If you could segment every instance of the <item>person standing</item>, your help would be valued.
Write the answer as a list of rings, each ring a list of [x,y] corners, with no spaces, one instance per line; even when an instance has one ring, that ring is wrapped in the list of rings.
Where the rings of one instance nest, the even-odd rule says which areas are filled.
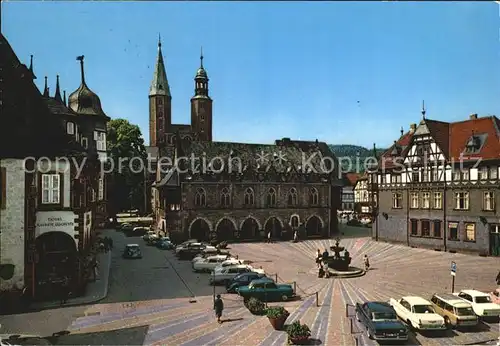
[[[316,258],[316,263],[319,269],[320,267],[321,269],[321,265],[322,255],[320,249],[317,249]]]
[[[370,265],[369,260],[367,255],[365,253],[364,258],[365,271],[368,271],[370,267]]]
[[[500,285],[500,270],[496,278],[496,281],[497,285]]]
[[[268,232],[267,238],[269,239],[267,239],[268,241],[266,242],[271,243],[271,232]]]
[[[294,233],[294,242],[298,242],[298,233],[296,230]]]
[[[221,320],[223,309],[224,309],[224,305],[220,294],[218,294],[214,302],[214,308],[216,317],[219,324],[223,322]]]

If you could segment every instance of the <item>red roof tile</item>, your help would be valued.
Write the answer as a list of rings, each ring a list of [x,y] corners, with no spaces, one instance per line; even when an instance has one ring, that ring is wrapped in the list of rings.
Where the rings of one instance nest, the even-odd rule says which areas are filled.
[[[472,154],[471,158],[477,159],[479,157],[484,160],[500,159],[500,137],[499,130],[500,120],[495,116],[491,116],[480,118],[467,120],[450,124],[450,136],[451,142],[448,156],[450,160],[460,160],[461,153],[463,153],[466,147],[467,141],[474,135],[486,135],[486,139],[479,152]],[[465,153],[462,159],[467,159],[468,157]]]
[[[351,186],[355,186],[356,183],[361,176],[361,174],[355,173],[346,173],[346,177],[349,182]]]

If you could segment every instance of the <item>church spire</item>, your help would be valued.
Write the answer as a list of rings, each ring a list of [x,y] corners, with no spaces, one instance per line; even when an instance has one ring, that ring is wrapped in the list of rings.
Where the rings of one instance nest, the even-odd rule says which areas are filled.
[[[32,76],[33,79],[37,79],[36,75],[34,74],[33,59],[33,55],[30,55],[30,60],[29,71],[31,72]]]
[[[63,102],[62,99],[60,91],[59,75],[57,75],[56,78],[56,89],[54,98],[58,101],[62,103]]]
[[[48,78],[49,77],[45,76],[45,82],[43,94],[44,97],[48,97],[50,96],[49,94],[48,81],[47,83]]]
[[[207,98],[208,96],[208,83],[209,79],[206,70],[204,69],[203,62],[204,58],[203,53],[203,49],[201,46],[200,57],[200,66],[197,71],[194,80],[195,78],[195,97],[202,97]]]
[[[64,90],[63,93],[63,104],[66,105],[67,105],[66,92],[66,90]]]
[[[204,60],[203,51],[203,47],[201,47],[200,56],[200,68],[204,69],[203,68],[203,58]]]
[[[425,102],[423,99],[422,104],[422,108],[421,112],[423,120],[427,119],[425,117],[426,113]]]
[[[164,63],[161,46],[161,38],[159,35],[158,48],[158,54],[154,72],[153,77],[150,88],[149,96],[162,95],[171,96]]]

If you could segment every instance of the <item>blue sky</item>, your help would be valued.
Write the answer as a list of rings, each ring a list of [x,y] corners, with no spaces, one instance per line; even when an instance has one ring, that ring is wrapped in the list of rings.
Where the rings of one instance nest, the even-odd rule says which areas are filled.
[[[2,2],[3,12],[2,30],[21,60],[27,64],[33,53],[38,86],[43,89],[43,76],[48,75],[52,94],[55,89],[55,75],[60,74],[62,86],[68,94],[79,86],[80,76],[76,56],[85,54],[87,85],[99,95],[105,112],[113,118],[125,118],[140,126],[148,140],[148,91],[156,58],[158,33],[162,36],[164,56],[173,99],[173,122],[188,123],[194,86],[193,78],[199,63],[199,46],[203,46],[206,68],[210,78],[210,90],[214,103],[214,140],[269,143],[280,137],[323,140],[329,143],[388,146],[398,135],[402,125],[406,131],[412,122],[419,123],[421,102],[425,98],[428,118],[450,121],[465,119],[472,113],[500,115],[500,75],[499,8],[494,2],[425,2],[358,2],[352,3],[330,2],[201,2]]]

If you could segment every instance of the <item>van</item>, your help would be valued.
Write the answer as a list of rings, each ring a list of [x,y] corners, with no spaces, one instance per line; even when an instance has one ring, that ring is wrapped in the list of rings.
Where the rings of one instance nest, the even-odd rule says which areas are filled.
[[[431,299],[432,306],[435,312],[443,317],[447,326],[453,328],[470,327],[478,325],[478,319],[473,310],[472,305],[452,294],[445,293],[443,294],[434,294]]]

